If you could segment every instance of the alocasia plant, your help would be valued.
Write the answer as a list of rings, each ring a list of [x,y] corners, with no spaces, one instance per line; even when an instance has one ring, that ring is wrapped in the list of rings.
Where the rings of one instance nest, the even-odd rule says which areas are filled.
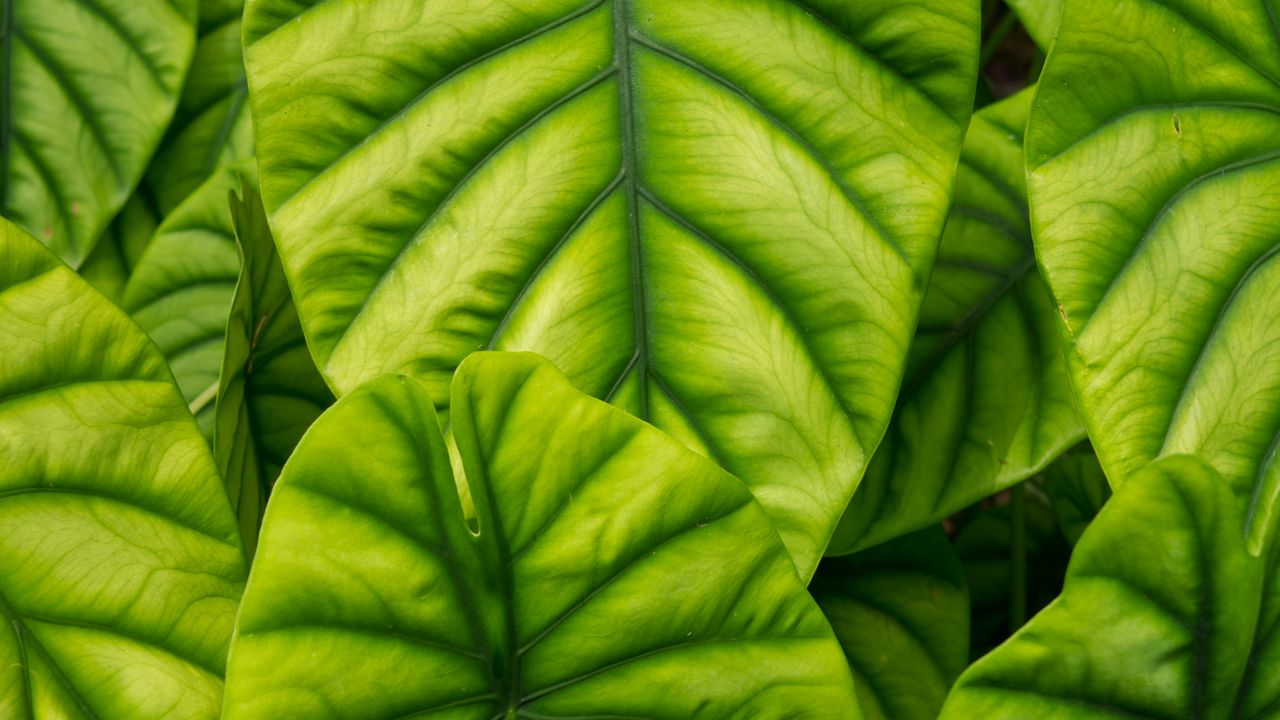
[[[219,710],[226,651],[245,574],[245,561],[236,525],[210,455],[158,350],[137,326],[33,238],[0,219],[0,394],[0,658],[0,718],[213,718]]]
[[[239,617],[228,672],[225,720],[268,718],[759,718],[858,717],[852,682],[840,648],[761,508],[739,481],[652,427],[578,391],[549,363],[529,354],[487,353],[470,356],[453,381],[450,418],[464,474],[455,476],[431,399],[416,379],[395,375],[372,381],[342,398],[317,421],[283,471],[266,517],[255,564]]]
[[[548,357],[580,388],[655,423],[743,479],[763,503],[805,577],[810,574],[885,428],[945,214],[963,130],[970,111],[977,45],[977,5],[969,0],[838,2],[827,0],[540,0],[452,3],[251,0],[245,9],[245,54],[266,206],[307,337],[322,372],[339,394],[387,371],[410,373],[443,405],[454,367],[475,349],[532,350]]]

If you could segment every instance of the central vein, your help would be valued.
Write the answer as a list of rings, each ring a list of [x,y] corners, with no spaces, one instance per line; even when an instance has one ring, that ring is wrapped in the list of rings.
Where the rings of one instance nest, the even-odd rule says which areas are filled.
[[[0,0],[0,212],[7,209],[8,180],[10,159],[11,111],[12,41],[14,18],[13,0]]]
[[[620,137],[623,187],[626,196],[632,282],[633,317],[635,332],[635,358],[630,370],[638,379],[639,417],[647,420],[650,415],[648,392],[648,358],[643,245],[640,232],[639,179],[636,144],[634,88],[630,42],[630,27],[626,0],[613,0],[614,61],[618,74],[621,127]]]

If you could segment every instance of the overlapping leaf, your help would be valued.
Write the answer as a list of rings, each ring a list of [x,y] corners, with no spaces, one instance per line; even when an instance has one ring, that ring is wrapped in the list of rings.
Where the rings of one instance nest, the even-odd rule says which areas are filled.
[[[197,0],[3,0],[0,4],[0,213],[35,235],[73,266],[80,266],[138,183],[174,112],[192,53]]]
[[[245,718],[576,718],[858,718],[851,679],[840,648],[763,512],[741,483],[668,436],[574,389],[548,362],[529,354],[483,353],[466,360],[454,383],[452,426],[465,475],[455,478],[431,400],[416,380],[402,376],[383,377],[343,397],[309,430],[283,471],[270,503],[230,655],[225,719]],[[459,503],[460,485],[474,504]]]
[[[1061,310],[1069,347],[1068,360],[1083,415],[1108,478],[1118,484],[1154,457],[1191,452],[1205,458],[1249,504],[1246,523],[1252,550],[1258,552],[1274,524],[1280,474],[1274,455],[1280,434],[1280,202],[1280,27],[1275,0],[1227,0],[1211,3],[1189,0],[1080,0],[1066,4],[1057,42],[1047,65],[1029,125],[1027,144],[1032,221],[1039,259]]]
[[[1055,516],[1064,535],[1072,544],[1076,543],[1088,525],[1092,521],[1111,494],[1107,479],[1092,449],[1087,444],[1083,447],[1071,449],[1046,469],[1044,486]]]
[[[153,237],[160,221],[157,212],[143,195],[134,193],[99,240],[93,251],[78,270],[81,276],[103,294],[117,304],[123,303],[124,292],[129,280]]]
[[[975,74],[978,5],[962,0],[914,4],[817,0],[576,0],[407,2],[252,0],[245,9],[246,56],[266,204],[305,329],[321,370],[339,393],[388,370],[412,374],[441,402],[458,361],[480,348],[534,350],[552,359],[579,387],[656,423],[740,476],[762,500],[805,576],[810,574],[888,419],[946,207]]]
[[[155,347],[127,317],[52,256],[39,242],[0,220],[0,458],[0,684],[0,718],[210,719],[219,717],[224,662],[245,570],[240,539],[211,457]]]
[[[908,361],[906,376],[892,423],[837,531],[828,553],[848,553],[936,522],[970,504],[1032,476],[1085,434],[1074,406],[1058,333],[1056,310],[1036,270],[1028,226],[1021,135],[1032,95],[1026,91],[979,111],[971,123],[961,159],[955,197]]]
[[[1063,0],[1005,0],[1006,4],[1013,10],[1022,24],[1041,51],[1047,52],[1053,44],[1062,12]]]

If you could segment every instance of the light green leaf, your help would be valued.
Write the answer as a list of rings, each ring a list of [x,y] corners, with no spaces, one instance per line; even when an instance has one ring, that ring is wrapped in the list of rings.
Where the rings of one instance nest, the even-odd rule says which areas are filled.
[[[1107,479],[1092,449],[1087,445],[1066,453],[1046,469],[1045,490],[1050,499],[1050,504],[1065,537],[1074,545],[1112,493]]]
[[[240,540],[210,454],[155,347],[129,319],[30,236],[0,220],[0,401],[0,593],[0,718],[91,720],[209,719],[219,717],[224,660],[246,571]]]
[[[237,167],[220,169],[162,222],[125,288],[123,306],[160,347],[205,435],[212,438],[215,402],[228,319],[240,267],[228,201],[229,194],[240,186],[240,176],[253,177],[253,162]]]
[[[1046,68],[1029,125],[1027,147],[1033,228],[1038,256],[1061,310],[1069,346],[1068,363],[1086,425],[1107,476],[1117,485],[1153,458],[1178,453],[1196,454],[1209,462],[1250,505],[1245,522],[1252,552],[1258,552],[1275,525],[1280,465],[1274,462],[1280,431],[1280,281],[1280,27],[1277,0],[1223,0],[1211,3],[1188,0],[1081,0],[1067,3],[1058,39]]]
[[[192,54],[197,0],[3,0],[0,4],[0,174],[0,213],[42,240],[73,267],[81,265],[139,181],[173,114]]]
[[[431,400],[417,380],[402,376],[382,377],[340,399],[304,436],[272,495],[231,652],[225,718],[526,718],[567,717],[744,719],[858,717],[852,682],[838,644],[758,504],[739,482],[663,433],[574,389],[548,362],[531,354],[481,353],[464,362],[453,385],[452,426],[465,477],[455,478]],[[474,502],[465,518],[458,487],[465,483]]]
[[[196,49],[174,120],[146,176],[146,185],[162,215],[167,215],[220,168],[233,166],[253,156],[252,122],[250,116],[241,47],[241,22],[244,0],[201,0]]]
[[[1062,12],[1063,0],[1005,0],[1006,4],[1012,9],[1027,32],[1040,49],[1047,53],[1054,41]]]
[[[1262,560],[1249,555],[1240,532],[1240,505],[1215,470],[1189,455],[1159,460],[1127,481],[1082,537],[1072,557],[1063,594],[1004,645],[968,669],[944,706],[943,719],[1041,718],[1051,720],[1110,718],[1254,718],[1274,715],[1280,694],[1262,698],[1256,680],[1275,686],[1269,674],[1248,671],[1262,595]],[[1272,588],[1269,603],[1280,602]],[[1264,644],[1275,640],[1258,634]]]
[[[1085,435],[1075,408],[1058,333],[1056,308],[1036,270],[1028,224],[1021,134],[1031,98],[1029,90],[976,112],[969,129],[959,169],[955,197],[908,359],[905,379],[894,418],[828,549],[829,554],[845,554],[932,524],[977,501],[1032,476]]]
[[[334,400],[310,357],[257,190],[252,184],[244,182],[239,196],[231,199],[231,209],[242,267],[231,310],[216,402],[214,444],[215,457],[239,520],[248,556],[253,556],[262,515],[271,488],[302,434]]]
[[[114,303],[122,304],[126,286],[155,232],[160,219],[157,212],[143,194],[135,193],[130,198],[120,213],[108,227],[90,255],[79,269],[81,276]]]
[[[870,720],[935,720],[952,684],[968,664],[969,626],[969,599],[963,570],[947,536],[938,525],[850,556],[824,559],[809,587],[833,628],[850,663],[864,716]]]
[[[763,503],[805,577],[811,573],[885,428],[945,213],[976,71],[978,8],[971,0],[836,2],[832,0],[565,0],[409,2],[252,0],[245,9],[246,56],[266,205],[308,340],[322,372],[339,394],[386,371],[411,374],[442,402],[457,363],[475,349],[532,350],[550,358],[578,387],[655,423],[742,478]]]

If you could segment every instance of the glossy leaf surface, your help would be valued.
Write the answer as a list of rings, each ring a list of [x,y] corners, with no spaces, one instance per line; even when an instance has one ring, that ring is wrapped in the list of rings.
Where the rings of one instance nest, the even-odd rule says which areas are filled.
[[[304,436],[272,495],[232,649],[225,718],[394,718],[591,717],[784,718],[858,716],[852,683],[840,648],[762,510],[739,481],[652,427],[578,392],[548,362],[530,354],[483,354],[467,359],[453,384],[452,431],[466,476],[455,478],[431,401],[418,381],[399,375],[376,380],[338,401]],[[473,501],[465,518],[458,489],[464,482]]]
[[[224,662],[246,569],[235,524],[206,444],[191,419],[159,352],[128,318],[31,237],[0,220],[0,397],[0,632],[0,717],[39,720],[210,719],[219,717]]]
[[[935,720],[951,685],[968,664],[969,628],[969,598],[962,566],[941,526],[931,527],[850,556],[824,559],[809,587],[832,626],[850,663],[864,717],[878,720]]]
[[[960,161],[955,197],[910,352],[905,379],[892,422],[828,549],[829,554],[844,554],[934,523],[977,501],[1028,478],[1085,435],[1075,408],[1058,333],[1056,308],[1036,270],[1028,224],[1021,135],[1031,98],[1028,90],[975,113]]]
[[[1067,3],[1057,43],[1046,67],[1029,126],[1027,145],[1033,228],[1039,259],[1062,312],[1071,374],[1096,451],[1112,484],[1119,484],[1154,457],[1188,452],[1205,458],[1250,505],[1245,521],[1252,551],[1258,552],[1274,523],[1280,468],[1274,461],[1280,430],[1280,189],[1280,41],[1275,0],[1227,0],[1210,4],[1188,0],[1083,0]]]
[[[652,421],[745,480],[768,510],[805,577],[810,574],[886,425],[946,208],[976,71],[978,4],[964,0],[927,3],[760,0],[536,0],[477,2],[252,0],[245,10],[246,57],[265,201],[308,339],[322,372],[339,394],[387,371],[410,373],[442,403],[457,363],[475,349],[532,350],[550,358],[578,387]],[[365,39],[353,54],[350,37]]]
[[[168,361],[180,387],[206,436],[213,436],[214,403],[218,387],[227,323],[240,266],[228,201],[229,193],[239,188],[241,175],[252,176],[252,162],[237,168],[222,168],[162,222],[126,286],[123,306],[158,345]]]
[[[250,183],[243,183],[239,196],[231,200],[231,212],[241,259],[241,275],[235,291],[228,325],[215,411],[214,454],[237,515],[248,555],[252,557],[268,495],[281,469],[302,435],[333,400],[308,351],[257,191]]]
[[[1273,673],[1250,657],[1260,649],[1273,655],[1274,632],[1257,633],[1264,563],[1247,552],[1240,530],[1241,506],[1217,473],[1198,459],[1179,455],[1158,461],[1126,482],[1081,538],[1072,557],[1063,594],[1008,642],[967,670],[948,700],[942,718],[1044,718],[1048,719],[1121,718],[1273,718],[1279,699]],[[1280,602],[1273,588],[1267,589],[1269,607]]]
[[[2,0],[0,8],[0,213],[35,235],[71,265],[80,266],[138,183],[172,116],[192,54],[197,0]]]

